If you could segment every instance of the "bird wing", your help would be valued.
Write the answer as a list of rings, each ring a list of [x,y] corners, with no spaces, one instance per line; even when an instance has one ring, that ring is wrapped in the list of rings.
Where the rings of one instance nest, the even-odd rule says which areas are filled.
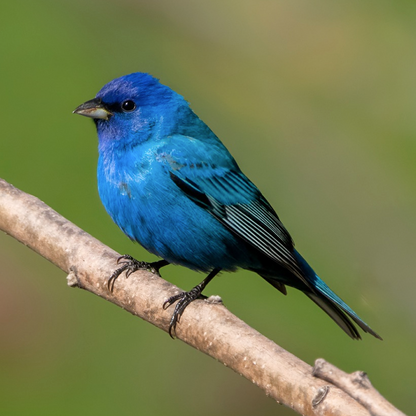
[[[206,210],[235,235],[241,238],[266,256],[287,269],[300,279],[314,292],[310,284],[305,278],[293,254],[294,245],[291,237],[271,206],[253,183],[241,172],[231,156],[225,160],[223,151],[220,151],[222,158],[216,158],[218,163],[213,163],[209,152],[203,152],[205,157],[203,162],[193,159],[195,152],[176,159],[174,152],[169,153],[169,175],[173,182],[197,205]],[[205,146],[201,145],[199,150]],[[229,155],[228,150],[225,156]]]

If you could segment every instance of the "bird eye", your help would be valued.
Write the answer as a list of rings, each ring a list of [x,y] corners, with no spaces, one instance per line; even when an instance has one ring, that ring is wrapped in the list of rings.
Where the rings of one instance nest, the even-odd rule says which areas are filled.
[[[125,100],[121,105],[122,110],[126,112],[130,112],[134,110],[136,107],[136,105],[134,101],[130,100]]]

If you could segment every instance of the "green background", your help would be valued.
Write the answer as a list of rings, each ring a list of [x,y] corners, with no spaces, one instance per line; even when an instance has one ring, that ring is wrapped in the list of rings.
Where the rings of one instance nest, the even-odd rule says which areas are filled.
[[[330,286],[385,339],[381,342],[366,334],[361,342],[352,341],[304,295],[291,290],[286,298],[252,273],[224,274],[211,283],[205,294],[220,294],[229,309],[265,335],[310,364],[321,356],[348,372],[364,369],[377,389],[404,412],[415,415],[416,285],[416,166],[416,3],[411,1],[258,1],[125,0],[15,1],[0,5],[0,177],[36,196],[70,220],[121,253],[129,253],[142,260],[156,259],[126,238],[105,213],[96,190],[97,139],[93,122],[71,114],[76,106],[89,99],[110,79],[136,71],[150,72],[187,98],[197,114],[215,131],[236,158],[244,172],[256,183],[277,211],[297,243],[297,247]],[[295,412],[280,406],[245,379],[179,341],[172,341],[165,333],[90,294],[67,288],[64,273],[8,236],[0,234],[0,414],[5,415],[212,415],[291,415]],[[187,290],[200,281],[202,276],[183,268],[170,266],[163,270],[162,276]]]

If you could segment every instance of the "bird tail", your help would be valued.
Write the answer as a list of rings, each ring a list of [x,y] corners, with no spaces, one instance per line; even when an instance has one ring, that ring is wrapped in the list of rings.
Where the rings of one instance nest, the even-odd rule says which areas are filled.
[[[352,320],[365,332],[368,333],[381,340],[382,338],[374,331],[339,297],[320,279],[309,265],[297,251],[295,250],[294,254],[303,272],[313,288],[314,292],[307,291],[303,292],[324,311],[353,339],[362,339]]]

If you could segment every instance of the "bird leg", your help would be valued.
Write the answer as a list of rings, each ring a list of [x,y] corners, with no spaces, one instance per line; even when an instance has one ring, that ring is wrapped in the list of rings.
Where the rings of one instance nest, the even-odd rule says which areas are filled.
[[[108,279],[107,284],[108,289],[111,293],[113,291],[115,282],[118,277],[124,272],[126,272],[126,279],[133,273],[138,270],[147,270],[151,272],[159,275],[159,270],[160,268],[169,264],[169,262],[165,260],[162,260],[151,263],[144,262],[136,260],[132,256],[128,255],[123,255],[117,259],[117,264],[121,264],[121,267],[115,270],[112,274]]]
[[[176,334],[176,326],[179,322],[182,315],[187,306],[192,302],[197,299],[201,297],[202,292],[210,281],[219,273],[220,269],[213,269],[209,274],[202,282],[187,292],[183,292],[173,296],[166,300],[163,305],[163,309],[167,309],[169,307],[178,300],[178,302],[176,305],[172,316],[170,321],[169,328],[169,334],[173,339]]]

